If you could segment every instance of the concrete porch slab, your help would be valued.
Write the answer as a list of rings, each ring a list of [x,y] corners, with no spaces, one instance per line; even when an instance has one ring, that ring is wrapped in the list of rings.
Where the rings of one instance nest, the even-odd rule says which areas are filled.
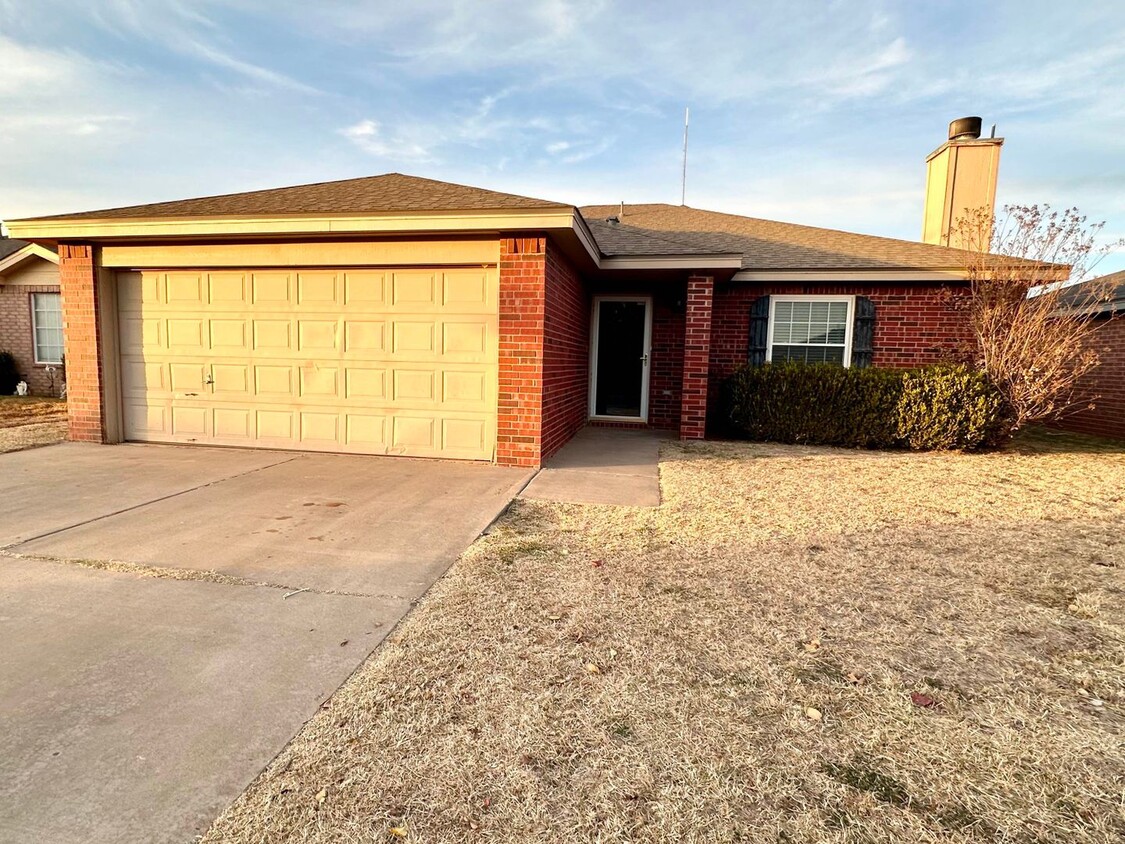
[[[666,432],[592,427],[585,428],[550,459],[523,492],[521,498],[569,503],[654,507],[660,505],[659,470],[659,444],[669,437]]]

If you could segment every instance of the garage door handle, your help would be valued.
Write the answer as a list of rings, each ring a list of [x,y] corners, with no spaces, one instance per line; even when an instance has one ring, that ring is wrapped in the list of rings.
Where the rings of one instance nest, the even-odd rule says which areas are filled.
[[[212,374],[208,374],[204,380],[204,384],[209,385],[214,385],[214,380]]]

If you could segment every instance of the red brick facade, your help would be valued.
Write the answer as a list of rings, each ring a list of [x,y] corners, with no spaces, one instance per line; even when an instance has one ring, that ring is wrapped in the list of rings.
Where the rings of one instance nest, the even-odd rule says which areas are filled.
[[[59,267],[65,337],[69,426],[70,440],[103,443],[106,439],[106,419],[103,392],[103,367],[99,317],[98,289],[93,247],[88,244],[73,244],[59,243]]]
[[[499,295],[499,398],[496,459],[500,464],[535,467],[555,452],[585,423],[587,406],[589,306],[583,282],[563,255],[542,236],[502,237],[500,244]]]
[[[15,358],[20,378],[27,382],[31,393],[35,395],[51,395],[51,381],[44,365],[35,363],[34,342],[32,326],[32,295],[36,293],[59,293],[59,287],[47,285],[8,284],[0,286],[0,350],[12,353]],[[55,377],[54,395],[58,395],[61,384],[61,373]]]
[[[548,242],[546,258],[546,287],[544,325],[543,401],[541,460],[545,460],[565,444],[587,422],[589,401],[589,358],[590,300],[582,279],[561,253]]]
[[[1119,314],[1111,318],[1101,318],[1093,337],[1093,344],[1100,356],[1101,363],[1083,379],[1080,388],[1093,404],[1093,409],[1083,410],[1060,421],[1057,427],[1081,433],[1125,440],[1125,314]]]
[[[749,316],[751,303],[762,295],[858,295],[870,298],[876,306],[873,366],[903,368],[933,364],[949,359],[958,346],[971,339],[966,314],[955,306],[952,296],[967,292],[967,287],[919,283],[913,284],[841,283],[825,284],[763,283],[759,284],[734,284],[718,287],[715,296],[711,364],[712,375],[722,378],[747,361],[749,343]]]
[[[692,276],[688,279],[687,285],[683,357],[682,398],[680,420],[680,439],[702,439],[705,435],[708,398],[708,379],[711,344],[714,283],[711,277]]]

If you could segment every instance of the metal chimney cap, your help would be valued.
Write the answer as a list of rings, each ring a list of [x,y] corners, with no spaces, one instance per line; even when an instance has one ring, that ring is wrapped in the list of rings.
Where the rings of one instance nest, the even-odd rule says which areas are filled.
[[[949,124],[949,140],[975,140],[980,138],[982,127],[982,118],[978,116],[970,116],[957,119],[953,121]]]

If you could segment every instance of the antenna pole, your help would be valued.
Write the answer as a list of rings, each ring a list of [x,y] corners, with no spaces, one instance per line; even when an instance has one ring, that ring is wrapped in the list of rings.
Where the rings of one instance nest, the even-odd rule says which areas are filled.
[[[689,117],[689,108],[685,107],[682,172],[681,183],[681,206],[686,205],[686,181],[687,165],[688,143]]]

